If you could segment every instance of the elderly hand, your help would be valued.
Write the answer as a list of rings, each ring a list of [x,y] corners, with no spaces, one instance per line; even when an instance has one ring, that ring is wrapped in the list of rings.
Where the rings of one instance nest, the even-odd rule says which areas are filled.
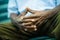
[[[37,22],[40,18],[42,15],[43,11],[40,11],[32,10],[28,8],[27,7],[28,12],[29,12],[33,13],[29,16],[28,17],[24,16],[21,17],[23,17],[21,21],[20,17],[19,20],[20,18],[19,22],[23,22],[21,24],[23,25],[25,29],[23,30],[28,31],[36,31],[37,30],[36,26],[37,27],[35,22]]]
[[[36,26],[38,23],[40,25],[44,22],[49,18],[53,17],[53,15],[55,15],[60,10],[59,8],[60,8],[60,6],[56,7],[54,9],[50,9],[50,10],[36,11],[36,10],[31,10],[32,9],[26,8],[26,10],[27,12],[24,12],[22,13],[23,15],[22,16],[20,15],[19,17],[17,17],[17,19],[19,18],[20,20],[17,20],[18,23],[19,25],[18,26],[21,26],[22,25],[23,27],[22,28],[28,31],[27,29],[31,29],[31,30],[33,29],[33,30],[37,30],[37,28],[36,28],[37,26]],[[25,15],[28,12],[32,13],[31,16],[25,17]],[[59,9],[59,10],[58,9]]]
[[[26,23],[21,23],[27,28],[28,29],[32,28],[30,29],[34,28],[38,27],[36,26],[38,23],[38,26],[45,22],[47,20],[52,17],[60,10],[60,6],[58,6],[53,9],[40,11],[32,10],[28,8],[27,7],[28,12],[32,13],[32,15],[27,17],[24,17],[22,21],[24,22],[28,22]],[[30,25],[35,25],[35,27],[33,26],[34,27],[28,26]],[[29,25],[27,26],[25,26],[25,25]],[[31,23],[28,23],[29,22]]]

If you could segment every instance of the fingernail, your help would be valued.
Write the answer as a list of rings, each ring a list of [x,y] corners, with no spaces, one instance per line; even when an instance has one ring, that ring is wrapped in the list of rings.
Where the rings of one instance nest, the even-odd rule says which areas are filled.
[[[34,28],[36,28],[36,25],[34,25]]]
[[[31,20],[34,21],[34,19]]]
[[[38,29],[35,28],[34,30],[36,31]]]
[[[26,31],[27,31],[27,29],[23,29]]]

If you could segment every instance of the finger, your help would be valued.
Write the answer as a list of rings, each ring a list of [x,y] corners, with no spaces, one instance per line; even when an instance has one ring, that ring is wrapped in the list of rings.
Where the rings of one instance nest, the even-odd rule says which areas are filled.
[[[22,19],[27,19],[36,18],[40,17],[40,15],[33,15],[26,17],[26,16]]]
[[[26,10],[31,13],[35,13],[36,11],[31,9],[27,7]]]
[[[30,22],[34,23],[35,22],[40,18],[32,18],[30,19],[26,19],[22,20],[23,23]]]
[[[17,17],[16,20],[17,22],[21,22],[23,20],[24,16],[20,16],[22,17]]]
[[[34,14],[38,11],[34,10],[33,10],[29,8],[28,8],[28,10],[30,13]]]
[[[31,25],[30,26],[26,26],[24,27],[28,29],[32,29],[36,28],[36,25]]]
[[[36,25],[31,25],[33,26],[25,26],[28,27],[23,30],[27,31],[36,31],[37,30]]]
[[[28,26],[32,24],[32,22],[27,22],[29,23],[23,23],[20,25],[27,26]]]
[[[26,10],[29,12],[31,9],[27,7]]]
[[[25,16],[27,13],[28,12],[26,8],[25,10],[22,11],[19,16]]]
[[[34,22],[36,20],[34,19],[26,19],[21,21],[25,22]]]

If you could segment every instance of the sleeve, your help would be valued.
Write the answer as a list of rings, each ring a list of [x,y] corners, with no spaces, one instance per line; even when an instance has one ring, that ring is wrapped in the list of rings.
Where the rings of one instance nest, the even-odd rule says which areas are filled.
[[[16,2],[16,0],[9,0],[8,5],[8,18],[9,18],[11,13],[15,13],[18,14],[18,8]]]

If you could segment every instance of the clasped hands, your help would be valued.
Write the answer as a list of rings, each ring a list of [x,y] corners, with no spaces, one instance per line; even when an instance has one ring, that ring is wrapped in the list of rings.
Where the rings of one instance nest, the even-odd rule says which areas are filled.
[[[26,10],[22,12],[19,16],[16,17],[16,19],[20,26],[22,25],[23,26],[22,30],[23,29],[26,31],[36,31],[37,30],[36,26],[37,27],[35,24],[36,22],[39,18],[39,13],[37,16],[37,12],[41,12],[39,11],[31,10],[30,8],[26,8]],[[25,16],[29,11],[31,14],[30,16]]]
[[[12,23],[18,27],[20,27],[20,29],[27,31],[36,31],[38,26],[45,22],[46,20],[54,16],[55,14],[56,16],[56,13],[60,11],[60,5],[58,5],[58,6],[52,9],[39,11],[30,9],[31,8],[26,8],[24,12],[23,10],[22,14],[21,12],[20,15],[18,15],[14,13],[12,13],[10,17],[12,21]],[[26,17],[25,15],[29,12],[31,13],[31,15]]]
[[[14,25],[16,25],[16,26],[21,28],[19,29],[22,29],[26,31],[36,31],[37,29],[38,23],[40,25],[48,18],[49,14],[49,12],[48,14],[49,10],[45,10],[41,11],[31,10],[30,8],[26,8],[25,11],[24,11],[19,15],[17,16],[16,14],[15,17],[16,15],[15,19],[12,21],[14,21]],[[30,16],[25,16],[29,11],[31,14]],[[13,14],[12,17],[14,17]],[[47,17],[47,15],[48,15],[48,16]]]

